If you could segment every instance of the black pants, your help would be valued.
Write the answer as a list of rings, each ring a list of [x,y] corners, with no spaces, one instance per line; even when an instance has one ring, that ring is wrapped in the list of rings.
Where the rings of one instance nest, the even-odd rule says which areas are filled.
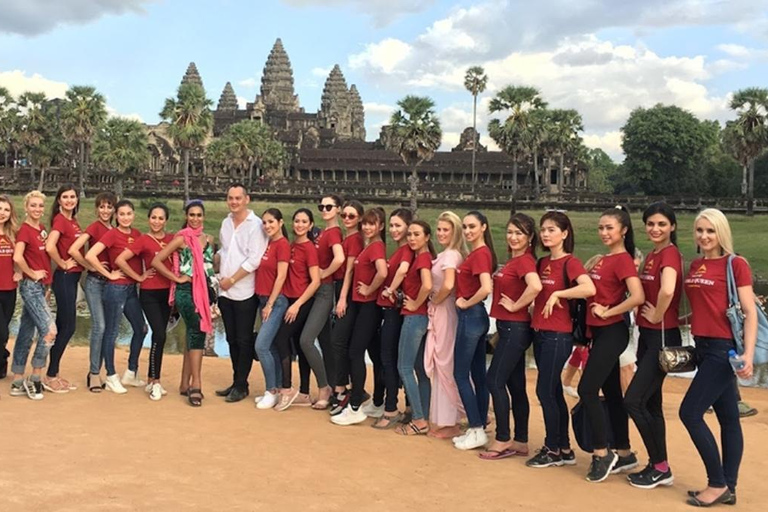
[[[336,385],[337,372],[336,367],[336,360],[334,356],[332,332],[336,322],[335,315],[335,306],[339,299],[343,281],[337,280],[333,282],[334,290],[334,303],[330,314],[326,323],[317,337],[323,355],[323,359],[325,366],[328,385],[333,389]]]
[[[151,346],[149,358],[149,364],[148,375],[149,379],[159,380],[161,376],[163,353],[166,340],[166,330],[171,311],[171,307],[168,303],[169,295],[169,289],[159,289],[155,290],[140,290],[139,298],[141,306],[152,332]]]
[[[239,390],[247,392],[249,388],[248,379],[254,357],[253,329],[258,305],[258,297],[254,295],[249,298],[241,301],[232,300],[225,297],[219,297],[218,304],[224,325],[233,368],[233,386]]]
[[[300,345],[300,331],[292,335],[292,341],[293,351],[297,354],[300,379],[299,392],[305,394],[309,394],[310,390],[311,367]],[[309,315],[309,311],[307,311],[307,316]]]
[[[283,322],[275,337],[274,343],[276,343],[281,361],[282,369],[282,388],[287,389],[292,388],[292,369],[293,353],[292,348],[294,338],[298,350],[300,363],[300,372],[302,371],[301,366],[301,359],[302,353],[298,344],[298,339],[306,321],[313,303],[314,299],[310,298],[306,303],[301,306],[295,320],[291,323]],[[306,386],[304,393],[309,393],[309,374],[310,368],[308,363],[305,358]],[[289,307],[293,305],[297,299],[288,298]]]
[[[510,438],[510,396],[512,412],[514,417],[515,442],[528,443],[528,428],[530,412],[530,407],[526,389],[525,358],[526,351],[532,342],[532,333],[529,322],[496,321],[499,338],[487,376],[487,385],[492,398],[496,419],[496,440],[502,442],[508,442]]]
[[[335,320],[331,334],[331,346],[334,363],[335,376],[334,381],[335,386],[346,386],[349,382],[350,367],[349,358],[349,350],[350,340],[357,316],[358,312],[359,303],[351,301],[351,293],[347,303],[348,304],[346,312],[344,316]]]
[[[371,341],[377,334],[381,321],[381,309],[375,301],[359,303],[358,310],[349,345],[349,359],[352,388],[350,404],[355,407],[361,405],[363,397],[366,378],[366,372],[365,354]]]
[[[629,333],[627,325],[622,321],[608,326],[592,327],[593,341],[588,360],[578,387],[578,392],[590,423],[594,450],[608,448],[605,426],[604,410],[599,398],[599,391],[602,389],[608,407],[610,424],[613,431],[614,444],[613,449],[626,450],[630,448],[628,428],[628,416],[624,407],[620,382],[619,357],[628,345]]]
[[[56,318],[57,335],[49,354],[50,356],[47,377],[55,377],[59,374],[60,362],[64,352],[75,331],[76,323],[76,310],[77,288],[81,274],[80,272],[67,273],[61,270],[55,270],[53,278],[52,289],[55,296],[57,309]]]
[[[383,308],[383,321],[380,333],[381,363],[383,375],[385,394],[385,411],[391,413],[398,410],[398,398],[400,383],[400,378],[397,365],[399,341],[403,318],[398,308]],[[374,403],[376,399],[376,393],[374,393]]]
[[[9,325],[14,313],[15,309],[17,293],[16,289],[6,291],[0,291],[0,364],[5,363],[7,366],[7,360],[11,353],[7,349],[7,343],[9,336]]]

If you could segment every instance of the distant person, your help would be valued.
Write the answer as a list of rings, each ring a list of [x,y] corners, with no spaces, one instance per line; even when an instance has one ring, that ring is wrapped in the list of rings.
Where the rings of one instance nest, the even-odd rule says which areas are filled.
[[[16,270],[13,258],[15,241],[19,226],[18,218],[12,201],[7,195],[0,195],[0,379],[7,377],[9,351],[7,349],[7,343],[9,336],[9,325],[15,311],[18,283],[22,278],[21,273]]]

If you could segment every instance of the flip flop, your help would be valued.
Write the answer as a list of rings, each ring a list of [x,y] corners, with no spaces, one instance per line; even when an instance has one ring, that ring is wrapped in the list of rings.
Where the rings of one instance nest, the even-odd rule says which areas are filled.
[[[498,460],[516,456],[528,456],[528,452],[524,452],[515,450],[510,448],[507,448],[501,451],[497,450],[487,450],[478,454],[479,458],[483,460]]]
[[[422,436],[427,434],[429,427],[427,426],[420,428],[414,423],[412,421],[406,424],[402,424],[394,431],[397,433],[404,436]]]
[[[190,388],[187,393],[187,397],[189,405],[196,407],[200,407],[202,404],[202,400],[203,398],[201,390],[196,388]]]
[[[389,430],[403,425],[400,423],[403,416],[401,412],[396,415],[391,417],[383,416],[375,421],[372,425],[372,428],[380,430]],[[379,421],[383,419],[389,422],[384,426],[379,426]]]

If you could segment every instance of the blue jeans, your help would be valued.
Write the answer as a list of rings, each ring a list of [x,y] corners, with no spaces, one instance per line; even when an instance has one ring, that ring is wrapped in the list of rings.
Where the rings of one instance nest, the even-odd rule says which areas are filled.
[[[102,349],[107,376],[115,374],[114,357],[114,350],[121,318],[124,313],[133,330],[130,346],[128,369],[137,373],[140,354],[147,328],[138,297],[136,284],[119,284],[107,283],[103,290],[103,299],[105,326]]]
[[[428,415],[431,387],[424,368],[424,343],[428,325],[428,317],[424,315],[405,315],[403,321],[399,341],[397,367],[410,403],[413,420],[425,419]]]
[[[571,353],[573,345],[573,339],[570,333],[547,331],[536,331],[534,343],[534,355],[538,371],[536,393],[542,408],[545,426],[545,446],[551,451],[556,452],[561,449],[570,450],[569,431],[569,412],[567,404],[564,398],[561,374],[566,363]]]
[[[281,360],[274,339],[282,323],[284,315],[288,307],[288,301],[283,295],[279,295],[273,305],[272,311],[266,321],[262,323],[255,342],[255,350],[262,368],[265,379],[265,389],[268,390],[279,388],[282,378]],[[268,299],[268,296],[258,296],[258,311],[262,310]]]
[[[42,283],[33,281],[29,279],[23,279],[19,284],[19,291],[23,301],[23,307],[17,336],[13,351],[12,372],[23,376],[35,331],[39,334],[31,365],[35,369],[44,368],[50,347],[54,341],[47,345],[42,339],[49,333],[50,329],[55,328],[52,315],[45,299],[45,287]]]
[[[52,378],[57,376],[59,372],[60,361],[67,346],[75,331],[76,323],[76,314],[77,290],[81,272],[67,273],[61,270],[56,270],[54,274],[52,289],[55,296],[57,309],[56,316],[57,335],[53,346],[50,350],[50,358],[47,376]]]
[[[85,285],[85,295],[91,318],[91,328],[89,342],[90,373],[95,374],[99,374],[103,359],[103,349],[102,345],[105,325],[104,322],[104,308],[102,298],[104,288],[106,281],[97,277],[93,274],[89,273],[86,278]]]
[[[454,376],[463,405],[466,412],[470,428],[482,427],[486,425],[489,407],[489,394],[486,383],[486,338],[489,327],[489,317],[482,302],[464,310],[457,308],[458,320],[454,353]]]
[[[733,340],[699,337],[695,338],[698,370],[681,404],[679,415],[704,463],[706,469],[709,486],[718,488],[728,486],[733,493],[736,489],[738,472],[743,453],[744,443],[738,408],[738,395],[737,380],[728,359],[728,351],[736,347]],[[711,405],[713,407],[721,430],[722,460],[714,436],[704,420],[704,414]]]

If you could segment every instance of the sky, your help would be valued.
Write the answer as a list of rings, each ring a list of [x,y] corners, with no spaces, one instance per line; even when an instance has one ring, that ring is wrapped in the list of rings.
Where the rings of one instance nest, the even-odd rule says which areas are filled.
[[[27,90],[43,91],[50,97],[62,97],[70,85],[93,85],[106,97],[110,113],[157,124],[165,98],[173,96],[190,61],[195,61],[209,97],[216,103],[227,80],[231,82],[241,104],[256,99],[265,61],[277,37],[281,38],[292,63],[297,94],[306,112],[318,111],[324,81],[334,64],[339,64],[349,85],[356,84],[365,105],[367,140],[375,140],[400,99],[409,93],[433,98],[444,132],[442,150],[456,146],[462,129],[472,125],[472,97],[462,86],[467,67],[481,64],[489,76],[489,87],[478,100],[478,126],[483,144],[496,147],[487,136],[488,102],[505,85],[536,86],[552,108],[575,108],[583,115],[585,144],[605,149],[616,161],[622,159],[620,130],[633,109],[662,103],[679,105],[703,119],[727,120],[736,116],[727,106],[734,90],[753,86],[768,87],[768,3],[764,0],[483,0],[171,0],[0,0],[0,84],[17,95]]]

